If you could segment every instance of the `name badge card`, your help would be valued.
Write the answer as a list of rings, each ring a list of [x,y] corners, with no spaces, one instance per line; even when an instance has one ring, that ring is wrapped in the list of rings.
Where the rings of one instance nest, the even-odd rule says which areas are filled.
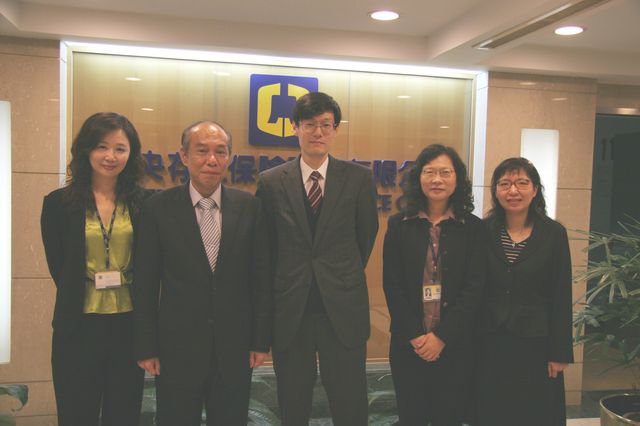
[[[121,286],[121,276],[120,271],[106,271],[104,272],[97,272],[95,275],[95,281],[96,289],[101,290],[101,289],[116,288]]]
[[[441,298],[441,284],[431,284],[429,285],[423,285],[423,302],[435,301],[439,301]]]

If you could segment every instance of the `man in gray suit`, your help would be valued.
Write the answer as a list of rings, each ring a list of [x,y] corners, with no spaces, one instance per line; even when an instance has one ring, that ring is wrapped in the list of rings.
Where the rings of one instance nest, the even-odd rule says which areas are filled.
[[[333,98],[323,93],[308,93],[297,100],[291,120],[301,148],[301,157],[261,173],[256,195],[262,200],[272,248],[274,311],[273,357],[278,387],[278,396],[283,425],[299,426],[308,423],[311,410],[312,393],[317,374],[317,356],[320,364],[320,375],[328,397],[334,425],[367,426],[366,344],[370,331],[368,295],[364,270],[373,246],[378,228],[375,188],[370,170],[351,162],[338,160],[328,154],[337,133],[341,118],[340,108]]]

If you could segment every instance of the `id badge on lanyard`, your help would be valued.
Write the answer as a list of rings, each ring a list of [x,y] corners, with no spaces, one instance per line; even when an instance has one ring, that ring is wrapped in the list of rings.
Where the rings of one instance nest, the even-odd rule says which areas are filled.
[[[112,215],[108,232],[104,227],[98,209],[96,208],[97,217],[100,224],[105,250],[106,266],[104,271],[96,272],[94,276],[95,278],[95,285],[98,290],[121,287],[122,283],[121,275],[120,271],[110,271],[110,242],[117,209],[117,203]]]

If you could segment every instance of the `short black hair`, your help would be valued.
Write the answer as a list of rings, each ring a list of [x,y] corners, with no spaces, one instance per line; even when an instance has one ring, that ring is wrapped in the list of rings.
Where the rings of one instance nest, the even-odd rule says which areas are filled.
[[[544,190],[539,173],[533,164],[527,159],[523,157],[512,157],[501,162],[496,168],[493,173],[491,181],[491,189],[492,207],[487,216],[488,219],[497,220],[504,224],[505,216],[505,210],[499,202],[497,195],[497,186],[498,182],[505,174],[509,173],[522,171],[528,176],[537,192],[530,205],[528,210],[527,223],[531,222],[535,216],[546,218],[546,203],[544,197]]]
[[[294,109],[292,113],[291,121],[298,126],[301,120],[308,120],[326,112],[332,112],[334,117],[334,127],[338,127],[341,121],[341,111],[339,105],[332,97],[325,93],[319,92],[310,92],[297,99]]]
[[[427,209],[428,200],[423,191],[420,179],[423,167],[433,160],[442,155],[449,157],[453,164],[456,176],[456,188],[449,200],[449,205],[457,219],[474,210],[472,190],[472,186],[467,173],[467,169],[464,163],[454,148],[440,144],[431,144],[423,149],[416,159],[412,167],[409,172],[409,177],[404,186],[405,212],[406,216],[413,216]]]

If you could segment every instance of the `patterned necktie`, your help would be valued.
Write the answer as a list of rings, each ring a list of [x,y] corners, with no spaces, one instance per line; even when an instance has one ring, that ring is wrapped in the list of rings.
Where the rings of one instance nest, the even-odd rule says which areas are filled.
[[[202,239],[212,272],[215,271],[219,248],[221,234],[220,227],[215,215],[215,210],[217,206],[214,200],[210,198],[203,198],[198,202],[198,206],[201,210],[200,230]]]
[[[317,214],[318,208],[322,200],[322,192],[319,183],[319,179],[323,176],[317,171],[313,171],[310,176],[310,178],[312,181],[312,185],[308,193],[308,198],[314,215]]]

